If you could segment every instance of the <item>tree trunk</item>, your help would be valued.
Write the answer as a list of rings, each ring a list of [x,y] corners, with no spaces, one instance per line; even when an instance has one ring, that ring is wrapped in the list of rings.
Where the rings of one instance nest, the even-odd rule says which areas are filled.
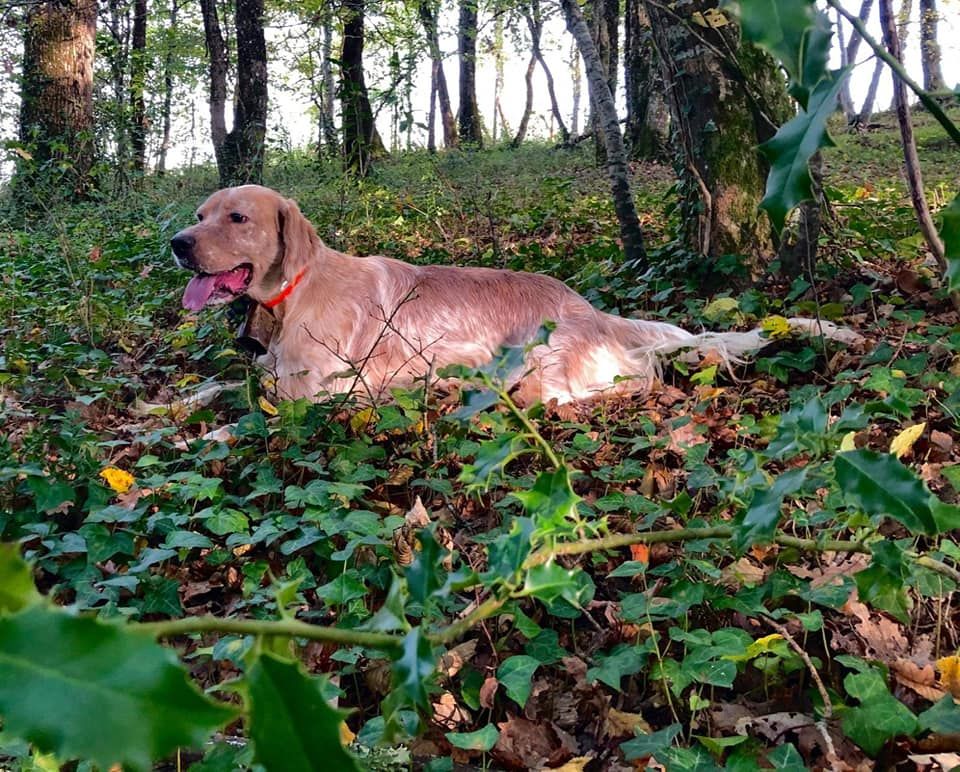
[[[561,143],[565,145],[569,143],[570,135],[562,116],[556,94],[554,80],[550,69],[542,53],[541,42],[543,23],[542,11],[538,0],[531,0],[521,9],[526,21],[531,37],[531,43],[533,55],[543,70],[547,83],[548,94],[550,99],[552,115],[561,135]]]
[[[626,260],[637,271],[645,270],[647,262],[640,225],[631,188],[626,155],[613,96],[608,85],[607,76],[587,24],[583,18],[576,0],[561,0],[568,29],[576,41],[583,59],[591,89],[594,96],[605,143],[608,175],[610,179],[612,197],[619,224]]]
[[[877,58],[875,62],[873,71],[867,93],[858,115],[855,120],[856,127],[865,127],[869,124],[872,114],[879,85],[880,79],[884,69],[884,64],[882,60]]]
[[[480,148],[483,143],[483,125],[476,98],[476,49],[477,27],[477,0],[460,0],[459,13],[458,42],[460,70],[460,102],[458,115],[459,133],[460,141]]]
[[[339,146],[334,118],[335,114],[335,85],[333,71],[331,64],[333,29],[332,13],[326,5],[323,10],[322,25],[321,75],[322,90],[320,114],[321,118],[321,135],[327,153],[334,156],[339,150]]]
[[[665,155],[667,139],[665,128],[659,118],[652,96],[663,91],[649,20],[641,0],[626,0],[624,33],[625,83],[627,116],[625,131],[625,141],[630,157],[634,159],[650,159]]]
[[[935,0],[920,0],[921,36],[923,79],[923,88],[929,92],[935,92],[943,90],[945,85],[941,64],[941,53],[938,38],[937,30],[939,18]]]
[[[227,164],[221,179],[224,185],[262,183],[268,101],[268,82],[266,48],[264,29],[264,0],[235,0],[237,52],[237,92],[234,107],[234,124],[225,141]]]
[[[537,60],[535,55],[531,55],[525,74],[526,94],[525,107],[516,134],[511,142],[511,147],[515,149],[519,147],[525,137],[533,107],[533,77],[535,65]]]
[[[453,111],[443,67],[443,58],[439,43],[436,18],[437,10],[432,0],[420,0],[418,8],[421,21],[424,28],[431,57],[433,70],[436,74],[437,96],[443,128],[445,147],[452,148],[458,146],[458,137],[456,120]]]
[[[341,83],[341,112],[342,116],[344,163],[345,169],[359,176],[365,176],[370,172],[373,156],[384,149],[376,129],[373,114],[365,82],[363,66],[364,28],[364,0],[344,0],[342,5],[343,21],[343,45],[341,59],[342,78]]]
[[[654,2],[646,3],[679,148],[678,171],[682,180],[681,218],[690,248],[715,259],[727,254],[745,255],[755,264],[770,254],[775,238],[767,218],[757,208],[764,194],[767,166],[757,149],[793,112],[783,81],[772,60],[755,47],[740,43],[739,28],[718,8],[716,0],[695,0],[671,12]],[[723,19],[723,23],[705,26],[696,24],[695,19]],[[736,59],[722,54],[727,51],[736,53]]]
[[[571,126],[570,130],[572,138],[576,139],[579,133],[579,117],[582,94],[582,74],[580,65],[581,59],[575,40],[574,39],[571,51],[570,65],[571,71],[573,104],[571,118]]]
[[[133,170],[142,175],[146,167],[146,141],[148,128],[144,93],[148,61],[146,49],[147,35],[147,0],[134,0],[130,69],[130,100],[131,108],[130,129]]]
[[[811,179],[811,198],[802,202],[794,211],[789,228],[784,233],[778,251],[778,257],[781,268],[781,274],[792,279],[804,275],[812,278],[815,274],[818,241],[822,224],[822,214],[825,203],[822,184],[823,174],[822,154],[818,151],[810,159],[808,163]]]
[[[603,68],[606,84],[609,91],[616,99],[617,87],[619,36],[619,0],[591,0],[588,6],[591,33]],[[591,107],[590,124],[593,132],[597,164],[602,165],[605,161],[606,148],[600,123],[601,119],[594,92],[592,80],[588,77],[588,89]]]
[[[178,0],[171,0],[169,11],[169,24],[165,33],[163,75],[164,84],[162,110],[162,135],[157,159],[156,170],[157,176],[163,176],[166,171],[166,158],[171,144],[171,118],[173,94],[173,71],[174,45],[172,41],[172,36],[177,27],[177,19],[179,7]]]
[[[841,90],[840,103],[848,123],[854,123],[856,119],[850,87],[850,78],[846,78]],[[857,30],[853,29],[849,40],[846,46],[844,57],[847,63],[854,64],[862,38]],[[872,10],[873,0],[862,0],[858,16],[861,22],[866,23]]]
[[[205,44],[210,63],[209,76],[209,96],[211,136],[220,179],[224,180],[227,175],[226,140],[227,136],[225,114],[227,91],[226,80],[228,68],[227,50],[220,24],[215,0],[200,0],[201,11],[204,29]]]
[[[902,80],[894,72],[893,79],[893,104],[897,115],[905,163],[904,167],[912,202],[920,228],[928,245],[942,272],[946,271],[946,263],[944,247],[931,216],[924,193],[921,170],[914,137],[906,86]],[[899,61],[903,62],[901,43],[893,13],[892,0],[879,0],[880,18],[884,44],[890,54]]]
[[[32,161],[18,164],[17,183],[26,192],[35,187],[43,170],[63,167],[63,176],[75,196],[85,196],[92,188],[92,172],[95,158],[93,97],[96,11],[95,0],[60,0],[38,3],[27,9],[23,38],[22,99],[20,115],[20,138],[32,155]]]

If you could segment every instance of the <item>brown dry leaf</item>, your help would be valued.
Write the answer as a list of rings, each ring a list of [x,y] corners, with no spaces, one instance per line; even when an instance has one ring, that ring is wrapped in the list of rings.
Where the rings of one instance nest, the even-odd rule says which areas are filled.
[[[687,449],[693,446],[707,442],[706,436],[697,432],[697,424],[693,421],[689,421],[681,427],[669,429],[669,441],[667,445],[667,450],[674,452],[681,456],[685,455]]]
[[[615,738],[624,737],[631,737],[637,734],[637,730],[646,734],[652,733],[653,729],[643,717],[639,714],[624,712],[611,708],[608,712],[604,724],[604,732],[607,737]]]
[[[493,756],[504,765],[523,770],[540,769],[547,766],[554,767],[571,759],[578,750],[576,742],[570,735],[558,728],[550,722],[536,722],[520,717],[511,717],[497,725],[500,730],[500,736],[492,752]]]
[[[453,694],[449,692],[443,692],[438,700],[432,703],[433,711],[433,722],[448,731],[453,730],[470,721],[471,717],[469,712],[459,705]]]
[[[650,548],[647,544],[640,543],[630,545],[631,560],[643,563],[644,564],[649,564]]]
[[[901,658],[891,663],[890,668],[897,682],[915,692],[925,699],[935,702],[945,696],[945,692],[935,687],[935,675],[933,666],[929,664],[921,667],[909,660]]]
[[[492,676],[487,676],[479,691],[479,701],[481,706],[488,709],[493,709],[494,698],[499,686],[498,680]]]
[[[948,691],[955,697],[960,698],[960,656],[954,655],[941,658],[936,661],[936,666],[940,673],[939,684]]]
[[[385,483],[386,485],[395,486],[404,486],[413,476],[413,467],[409,465],[402,465],[392,471]]]
[[[441,657],[438,668],[439,672],[447,678],[452,678],[461,670],[464,665],[472,659],[476,651],[477,645],[477,639],[471,639],[460,644],[450,649]]]
[[[420,496],[417,496],[412,508],[405,514],[405,525],[414,529],[424,528],[430,525],[430,517],[428,512],[422,502]]]
[[[779,744],[783,742],[784,735],[808,727],[813,727],[815,723],[811,717],[801,713],[785,712],[778,712],[761,716],[745,717],[736,721],[735,730],[737,734],[758,737],[768,742]]]
[[[721,574],[721,580],[724,585],[731,588],[751,587],[761,584],[766,578],[768,571],[764,566],[758,565],[748,558],[744,557],[722,569]]]

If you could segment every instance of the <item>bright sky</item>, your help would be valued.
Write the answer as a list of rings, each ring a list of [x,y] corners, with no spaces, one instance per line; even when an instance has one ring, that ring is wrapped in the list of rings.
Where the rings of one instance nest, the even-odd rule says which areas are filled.
[[[316,138],[309,99],[274,87],[271,91],[270,131],[275,140],[282,132],[291,146],[305,146]],[[568,126],[573,103],[570,69],[570,37],[556,14],[545,26],[542,48],[553,73],[559,102]],[[511,131],[515,131],[523,110],[525,95],[524,75],[528,52],[515,53],[509,33],[505,45],[506,58],[504,84],[501,102]],[[949,85],[960,84],[960,0],[940,0],[940,35],[944,74]],[[208,110],[205,91],[201,90],[193,97],[197,124],[204,128],[190,141],[180,143],[170,152],[169,165],[186,163],[193,147],[195,163],[213,159],[208,137]],[[12,61],[0,62],[0,138],[6,139],[15,137],[16,91],[12,83],[15,72]],[[550,126],[550,110],[544,75],[538,65],[534,78],[534,114],[527,136],[546,137]],[[488,130],[493,116],[495,71],[492,56],[482,55],[478,64],[478,99]],[[413,100],[416,123],[425,123],[429,94],[429,65],[425,60],[417,70]],[[861,45],[858,66],[853,73],[852,86],[855,101],[859,103],[866,91],[873,66],[867,46]],[[389,80],[384,67],[379,66],[376,47],[376,19],[370,19],[374,30],[369,36],[366,61],[368,85],[375,86]],[[445,70],[455,110],[457,102],[457,79],[456,38],[448,33],[440,43],[446,55]],[[916,2],[914,2],[914,19],[908,26],[907,67],[917,80],[921,79],[919,37]],[[477,50],[483,53],[494,33],[492,20],[482,18]],[[886,109],[891,99],[890,75],[884,73],[875,108]],[[390,108],[384,108],[377,119],[385,143],[390,143]],[[189,135],[187,110],[182,108],[174,135]],[[582,131],[587,107],[586,84],[584,80],[580,124]],[[449,12],[445,21],[445,30],[452,34],[456,16]],[[418,128],[413,133],[414,143],[426,144],[425,132]],[[879,38],[879,25],[875,9],[870,24],[871,32]],[[845,5],[855,14],[860,0],[845,0]],[[10,164],[0,164],[0,181],[10,171]],[[20,48],[4,46],[12,58]],[[278,61],[270,72],[278,78]]]

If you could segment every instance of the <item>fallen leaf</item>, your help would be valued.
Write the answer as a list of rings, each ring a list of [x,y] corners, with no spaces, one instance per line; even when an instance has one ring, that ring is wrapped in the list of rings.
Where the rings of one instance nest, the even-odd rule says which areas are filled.
[[[909,452],[922,434],[926,427],[926,422],[922,422],[901,431],[892,441],[890,447],[890,452],[900,459]]]
[[[128,492],[135,482],[135,478],[129,473],[116,467],[109,466],[102,470],[99,475],[117,494],[124,494]]]

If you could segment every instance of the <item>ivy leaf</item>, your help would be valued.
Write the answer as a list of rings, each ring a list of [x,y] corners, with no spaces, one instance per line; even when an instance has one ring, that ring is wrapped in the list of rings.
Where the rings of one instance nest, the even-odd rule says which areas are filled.
[[[482,728],[473,732],[460,733],[448,731],[445,735],[453,746],[461,749],[487,752],[495,746],[501,734],[493,724],[487,724]]]
[[[527,445],[517,432],[506,432],[480,444],[474,463],[464,465],[459,478],[473,488],[486,488],[494,477],[499,473],[505,465],[524,452],[529,452]]]
[[[953,200],[951,204],[941,211],[942,225],[940,234],[943,242],[947,268],[946,276],[949,291],[960,291],[960,193]]]
[[[771,168],[768,176],[765,195],[760,206],[767,211],[778,232],[783,229],[786,218],[790,211],[800,203],[813,197],[809,165],[809,158],[820,149],[834,144],[827,131],[827,121],[834,111],[840,89],[849,72],[848,67],[820,81],[810,95],[807,106],[779,129],[774,137],[760,146],[760,150],[770,162]]]
[[[806,478],[806,470],[801,468],[787,471],[777,477],[772,486],[756,488],[745,516],[735,534],[735,540],[738,548],[743,549],[757,542],[769,541],[772,537],[781,516],[781,507],[785,497],[800,490]]]
[[[835,461],[837,481],[846,498],[854,505],[872,517],[891,517],[903,524],[914,534],[935,535],[940,531],[932,506],[934,497],[919,478],[892,455],[863,450],[839,453]]]
[[[942,735],[955,735],[960,733],[960,708],[951,695],[946,695],[929,709],[919,714],[918,719],[921,728]]]
[[[873,758],[880,752],[888,740],[898,736],[911,736],[917,731],[918,725],[917,719],[909,709],[891,695],[883,678],[872,667],[862,672],[845,676],[844,685],[849,694],[860,701],[860,706],[843,710],[843,732]]]
[[[15,613],[38,602],[41,598],[35,587],[30,566],[20,557],[18,545],[14,544],[0,544],[0,615],[8,613]]]
[[[858,593],[861,600],[891,614],[902,622],[908,623],[909,597],[906,592],[905,581],[909,574],[909,567],[905,553],[899,545],[888,541],[881,541],[870,545],[873,556],[870,566],[855,575]]]
[[[536,659],[527,655],[514,655],[505,660],[497,670],[497,679],[504,687],[508,697],[512,699],[523,709],[532,689],[532,677],[541,663]]]
[[[73,617],[36,605],[14,616],[0,619],[0,708],[5,730],[60,758],[86,757],[105,770],[116,763],[133,770],[148,770],[153,760],[170,754],[178,746],[200,746],[212,731],[236,716],[234,708],[206,699],[189,681],[170,650],[160,646],[147,634],[90,618]]]
[[[645,758],[651,756],[660,756],[672,746],[673,740],[682,732],[682,724],[676,723],[670,725],[663,729],[647,734],[640,734],[636,737],[621,744],[620,749],[624,754],[624,758],[628,761]]]
[[[345,714],[329,706],[323,694],[321,682],[304,674],[297,663],[284,661],[271,654],[261,654],[249,669],[247,676],[250,699],[250,735],[254,742],[256,759],[268,769],[282,769],[291,772],[320,772],[331,769],[344,770],[359,770],[356,760],[343,748],[340,728]]]

